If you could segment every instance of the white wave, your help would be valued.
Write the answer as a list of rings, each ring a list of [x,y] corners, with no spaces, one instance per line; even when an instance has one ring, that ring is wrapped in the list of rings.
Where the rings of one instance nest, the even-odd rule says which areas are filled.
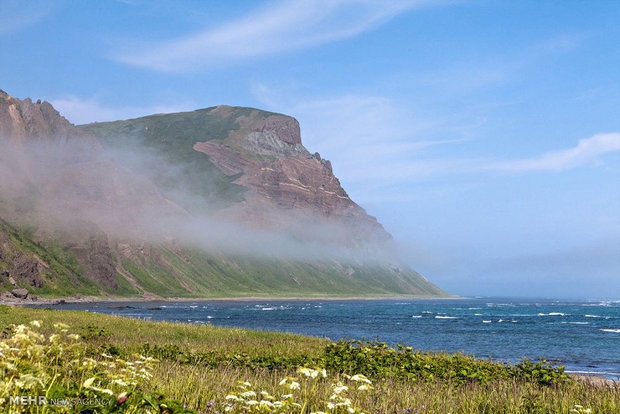
[[[567,373],[576,374],[588,374],[601,375],[620,376],[620,373],[618,372],[597,371],[588,371],[570,370],[566,370],[563,372]]]
[[[490,320],[483,320],[482,323],[492,323],[492,321]]]
[[[420,313],[427,314],[431,314],[434,312],[428,311],[423,311]]]
[[[601,331],[606,332],[616,333],[620,333],[620,329],[600,329]]]
[[[207,319],[212,319],[213,317],[209,315],[208,314]]]
[[[412,315],[412,318],[422,318],[422,315]]]
[[[435,316],[436,319],[455,319],[458,317],[448,316]]]
[[[583,316],[586,316],[584,317],[591,318],[599,318],[602,316],[594,315],[587,314]]]
[[[263,311],[269,311],[274,310],[277,308],[271,307],[265,307],[260,309]]]
[[[585,325],[590,323],[588,322],[570,322],[564,321],[560,323],[565,324],[570,324]]]
[[[476,307],[472,307],[468,308],[468,310],[479,310],[482,308]]]
[[[503,319],[499,319],[498,322],[499,323],[504,322],[504,320]]]
[[[475,312],[474,316],[481,316],[484,314],[476,313]]]
[[[544,313],[538,313],[538,316],[565,316],[568,314],[557,312],[551,312],[546,314]]]
[[[197,305],[193,305],[189,306],[191,309],[194,309],[198,307]]]

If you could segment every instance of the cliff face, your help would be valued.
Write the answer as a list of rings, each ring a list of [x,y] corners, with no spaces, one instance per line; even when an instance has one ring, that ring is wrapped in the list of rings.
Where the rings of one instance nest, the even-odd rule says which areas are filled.
[[[266,115],[256,109],[238,120],[239,128],[229,132],[228,136],[203,142],[195,142],[193,149],[208,155],[213,163],[228,177],[237,177],[233,182],[250,189],[245,195],[243,203],[222,212],[252,223],[262,223],[268,227],[279,227],[277,211],[289,211],[306,212],[309,216],[337,226],[341,231],[333,235],[339,243],[352,246],[365,242],[387,241],[392,239],[374,217],[370,216],[358,205],[352,201],[333,173],[330,162],[321,158],[318,153],[311,154],[302,144],[299,124],[294,118],[274,114]],[[238,109],[220,106],[210,111],[211,114],[232,113]]]
[[[96,140],[89,134],[75,127],[55,110],[51,104],[46,101],[33,103],[30,98],[22,100],[12,97],[0,89],[0,136],[10,141],[13,146],[24,142],[34,140],[66,140],[75,138],[96,146]]]
[[[389,254],[391,237],[376,220],[351,200],[332,171],[331,163],[303,147],[299,124],[294,118],[249,108],[221,106],[183,113],[156,115],[131,120],[75,126],[62,117],[48,102],[15,99],[0,91],[0,137],[6,150],[0,156],[0,275],[0,288],[26,287],[36,292],[60,295],[74,293],[159,296],[330,295],[388,295],[399,294],[440,295],[444,293]],[[246,246],[271,240],[261,236],[249,242],[245,238],[266,232],[302,246],[332,246],[359,252],[365,259],[378,252],[383,259],[369,262],[352,258],[290,254],[278,251],[276,242],[268,255],[257,254],[265,246]],[[183,234],[217,233],[219,237],[202,244],[194,243]],[[199,231],[175,231],[198,218],[208,221]],[[239,238],[244,248],[227,244]],[[247,233],[234,234],[236,229],[254,229]],[[221,223],[234,223],[222,230]]]

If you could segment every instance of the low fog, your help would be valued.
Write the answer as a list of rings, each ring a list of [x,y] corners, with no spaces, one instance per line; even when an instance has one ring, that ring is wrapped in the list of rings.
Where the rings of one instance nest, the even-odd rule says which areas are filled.
[[[199,196],[180,185],[165,194],[154,184],[162,176],[182,184],[181,167],[172,165],[141,148],[102,148],[96,143],[77,139],[65,141],[43,140],[16,143],[4,138],[0,155],[0,214],[10,222],[32,232],[38,240],[59,240],[76,242],[92,234],[104,232],[110,240],[156,243],[173,243],[210,251],[273,258],[283,258],[304,260],[325,259],[353,260],[357,262],[393,260],[388,246],[367,242],[351,242],[349,224],[338,218],[329,219],[308,211],[277,209],[266,203],[263,208],[255,202],[252,206],[252,218],[247,219],[246,201],[221,208],[226,204],[216,198]]]

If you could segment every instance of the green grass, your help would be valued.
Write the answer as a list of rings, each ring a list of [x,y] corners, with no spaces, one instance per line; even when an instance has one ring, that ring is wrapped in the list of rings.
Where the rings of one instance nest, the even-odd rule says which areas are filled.
[[[262,258],[229,254],[220,254],[193,249],[174,250],[163,245],[150,246],[149,259],[122,259],[123,268],[131,274],[144,290],[163,297],[191,297],[202,298],[263,296],[268,297],[319,297],[323,296],[344,297],[389,297],[397,295],[422,297],[449,296],[411,270],[405,267],[398,275],[385,266],[352,264],[348,265],[355,273],[349,277],[343,270],[343,265],[332,260],[317,262]],[[31,294],[47,297],[65,297],[77,294],[99,296],[101,290],[110,295],[121,297],[139,296],[140,292],[121,275],[117,275],[118,289],[99,286],[83,275],[83,267],[72,250],[57,240],[48,241],[44,244],[38,243],[21,229],[0,220],[0,230],[8,240],[4,259],[0,263],[0,271],[11,268],[15,255],[22,254],[31,259],[37,256],[50,266],[40,273],[45,285],[39,289],[22,283],[17,286],[27,288]],[[12,286],[5,278],[0,286],[4,290],[12,290]],[[112,253],[112,259],[116,259],[118,254]]]
[[[51,241],[47,247],[35,241],[24,231],[0,219],[0,231],[7,240],[3,250],[3,258],[0,268],[8,269],[19,256],[25,257],[32,260],[37,256],[49,266],[40,273],[44,284],[42,288],[33,287],[17,280],[18,286],[26,288],[33,294],[44,296],[69,296],[79,293],[89,295],[98,295],[99,290],[92,281],[82,275],[82,271],[74,254],[69,249]],[[14,288],[4,280],[3,288],[9,290]]]
[[[134,149],[139,148],[140,152],[161,160],[172,168],[165,168],[152,168],[157,173],[153,181],[167,197],[182,205],[189,210],[203,213],[206,207],[217,209],[242,200],[245,187],[232,183],[237,177],[229,177],[223,174],[209,159],[206,155],[193,150],[193,145],[197,142],[203,142],[215,139],[225,139],[231,132],[239,129],[238,118],[250,115],[253,109],[233,107],[222,116],[222,112],[211,113],[213,107],[189,112],[155,115],[129,120],[89,124],[78,126],[84,130],[93,133],[105,147]],[[179,189],[184,189],[185,193],[203,197],[208,203],[191,204],[186,197],[179,198]],[[262,111],[255,111],[258,117],[265,118],[273,113]]]
[[[485,381],[457,381],[455,377],[402,376],[403,360],[386,362],[385,358],[392,358],[400,352],[379,349],[364,351],[376,355],[368,360],[384,373],[378,375],[368,372],[373,388],[366,391],[357,390],[357,384],[346,378],[344,373],[333,367],[328,367],[327,378],[312,379],[296,372],[297,365],[292,360],[320,364],[325,361],[326,350],[335,345],[324,339],[295,335],[162,322],[151,322],[98,314],[38,309],[14,308],[3,306],[0,310],[0,327],[6,335],[10,324],[41,320],[43,332],[53,332],[52,324],[61,321],[71,326],[71,331],[82,335],[89,353],[96,358],[103,352],[114,353],[128,359],[132,353],[156,352],[161,361],[154,368],[154,376],[140,385],[140,390],[146,394],[158,391],[167,397],[202,411],[213,409],[222,410],[228,403],[224,396],[241,393],[237,381],[248,381],[251,385],[244,385],[243,390],[263,391],[279,398],[290,391],[306,405],[306,412],[313,410],[327,411],[326,404],[334,393],[334,381],[340,381],[349,386],[347,396],[356,408],[367,412],[444,413],[569,413],[573,412],[612,413],[620,412],[620,389],[574,381],[545,384],[522,377],[497,375],[487,361],[477,361],[465,356],[450,354],[421,354],[427,371],[438,373],[445,369],[466,363],[469,370],[490,371]],[[346,350],[345,344],[339,346],[337,354],[345,357],[344,371],[365,369],[356,354]],[[287,376],[294,377],[302,385],[299,390],[291,391],[278,383]],[[256,366],[255,361],[272,361],[264,366]],[[234,405],[234,412],[243,412],[240,405]],[[284,367],[273,361],[289,361]],[[328,361],[340,361],[332,355]],[[399,358],[410,358],[403,353]]]
[[[315,262],[297,261],[282,259],[255,258],[246,256],[217,254],[191,249],[184,249],[182,258],[179,253],[164,246],[159,246],[155,248],[163,260],[150,260],[146,262],[137,262],[127,259],[123,259],[123,266],[146,290],[164,297],[233,297],[256,296],[285,297],[308,297],[329,296],[352,297],[356,296],[383,297],[402,295],[423,297],[449,296],[410,269],[404,269],[397,275],[385,266],[353,264],[349,266],[356,272],[350,277],[342,269],[342,265],[333,261]]]

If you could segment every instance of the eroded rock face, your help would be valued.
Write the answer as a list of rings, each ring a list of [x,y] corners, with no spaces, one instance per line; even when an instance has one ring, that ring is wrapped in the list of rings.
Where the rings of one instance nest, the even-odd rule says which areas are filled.
[[[56,111],[51,104],[46,101],[33,103],[30,98],[22,100],[12,97],[0,89],[0,137],[12,140],[14,145],[27,140],[38,139],[57,139],[64,140],[72,138],[78,138],[91,145],[98,146],[95,138],[91,135],[74,127],[70,122]]]
[[[10,272],[12,276],[19,281],[22,281],[26,283],[30,286],[39,288],[43,286],[43,280],[39,271],[39,263],[35,260],[20,254],[14,260],[13,270]]]
[[[79,262],[85,266],[84,275],[92,280],[110,288],[117,289],[118,285],[116,277],[116,270],[109,245],[108,239],[105,233],[100,232],[93,232],[87,241],[75,246],[71,249],[76,255]]]
[[[225,215],[262,225],[266,227],[282,225],[268,218],[264,210],[268,209],[271,216],[277,215],[277,211],[294,212],[297,219],[300,212],[305,212],[314,219],[322,219],[329,223],[340,225],[338,241],[350,245],[354,239],[376,242],[388,241],[392,238],[377,221],[374,217],[370,216],[358,205],[352,201],[333,173],[330,161],[321,158],[318,152],[312,155],[303,147],[299,133],[299,124],[294,118],[278,115],[271,115],[263,121],[255,120],[256,125],[251,125],[252,117],[245,118],[242,123],[243,127],[236,133],[221,141],[198,142],[194,146],[194,150],[207,154],[211,160],[221,171],[230,176],[242,174],[235,182],[253,190],[248,193],[242,206],[237,205],[229,208]],[[263,157],[255,157],[258,153]]]
[[[254,131],[263,133],[268,132],[272,132],[283,142],[291,144],[301,144],[300,126],[297,120],[291,117],[279,115],[271,115],[265,119],[262,123],[254,127]]]

